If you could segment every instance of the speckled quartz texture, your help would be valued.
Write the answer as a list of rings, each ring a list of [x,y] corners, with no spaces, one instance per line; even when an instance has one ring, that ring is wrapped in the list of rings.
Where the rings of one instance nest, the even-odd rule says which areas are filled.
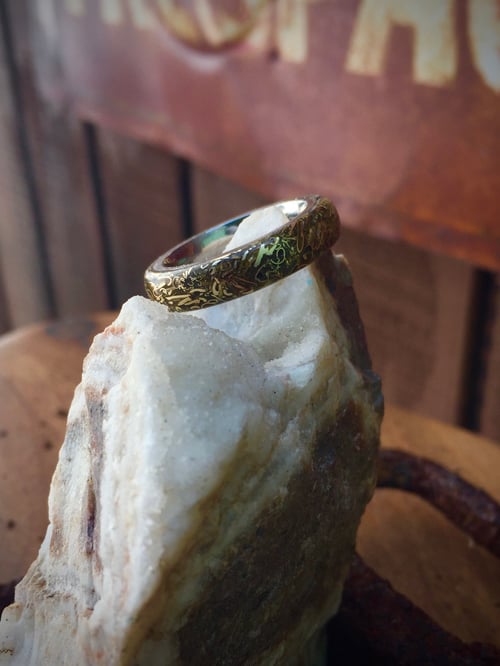
[[[0,623],[0,663],[15,666],[64,665],[288,665],[312,663],[310,640],[338,607],[343,583],[353,552],[357,526],[375,485],[375,463],[383,405],[379,380],[372,372],[347,264],[343,258],[328,254],[314,265],[255,294],[194,314],[169,313],[165,307],[137,296],[126,303],[115,322],[93,340],[68,418],[67,432],[50,490],[50,524],[38,556],[17,589],[15,603],[5,610]]]

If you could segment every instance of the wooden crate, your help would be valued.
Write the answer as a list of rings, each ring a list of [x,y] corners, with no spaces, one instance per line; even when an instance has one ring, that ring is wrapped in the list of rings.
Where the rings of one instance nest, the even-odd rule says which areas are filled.
[[[183,25],[177,9],[165,14],[159,2],[55,0],[51,3],[8,0],[1,5],[0,92],[0,331],[49,316],[59,317],[117,306],[130,295],[142,292],[142,271],[149,261],[188,234],[256,205],[313,190],[333,197],[345,226],[339,247],[350,260],[375,366],[383,376],[387,400],[443,420],[481,429],[500,439],[497,379],[499,302],[492,287],[500,267],[499,194],[497,180],[500,150],[500,83],[494,65],[496,23],[491,3],[446,2],[425,3],[340,0],[334,3],[280,0],[262,3],[254,10],[237,1],[233,24],[215,0],[205,16],[190,2]],[[483,25],[490,27],[480,49],[478,39]]]

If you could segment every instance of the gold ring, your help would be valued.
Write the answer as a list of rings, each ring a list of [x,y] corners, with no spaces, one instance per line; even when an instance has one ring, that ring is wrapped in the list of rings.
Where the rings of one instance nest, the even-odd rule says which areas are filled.
[[[287,223],[256,240],[227,252],[222,250],[239,225],[250,213],[236,217],[186,240],[158,258],[145,272],[145,288],[148,297],[166,305],[170,310],[180,312],[197,310],[235,299],[258,290],[286,277],[306,266],[332,247],[339,235],[340,224],[337,211],[328,199],[315,195],[308,195],[302,198],[286,201],[275,204],[289,218]]]

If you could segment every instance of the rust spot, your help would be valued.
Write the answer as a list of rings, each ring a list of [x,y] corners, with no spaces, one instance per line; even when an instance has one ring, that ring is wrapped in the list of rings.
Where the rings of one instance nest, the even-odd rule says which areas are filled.
[[[43,448],[46,450],[50,450],[54,448],[54,445],[52,441],[50,440],[46,440],[43,445]]]
[[[13,519],[9,519],[6,524],[7,528],[7,529],[12,530],[16,527],[16,523]]]
[[[68,415],[68,410],[64,408],[59,408],[56,413],[56,415],[60,418],[66,419]]]
[[[431,460],[396,450],[385,449],[380,452],[378,460],[378,487],[395,488],[416,494],[429,502],[476,542],[491,552],[494,556],[500,557],[500,505],[486,493],[470,484],[456,474]]]
[[[119,326],[112,324],[111,325],[107,327],[104,331],[105,336],[106,335],[119,335],[123,334],[125,330],[123,326]]]
[[[0,429],[0,438],[4,438],[8,436],[8,430],[6,429]]]
[[[417,666],[424,663],[429,665],[452,666],[458,664],[474,666],[499,664],[500,652],[494,646],[477,643],[466,644],[440,627],[420,609],[393,588],[389,582],[381,578],[356,555],[344,588],[342,604],[338,614],[328,625],[328,643],[339,657],[338,664],[366,663]]]

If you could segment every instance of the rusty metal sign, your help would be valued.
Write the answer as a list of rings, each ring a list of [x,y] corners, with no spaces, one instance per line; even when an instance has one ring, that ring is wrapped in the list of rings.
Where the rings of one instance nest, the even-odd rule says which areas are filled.
[[[44,44],[38,64],[39,83],[49,101],[72,105],[83,118],[156,142],[271,197],[288,197],[313,190],[334,198],[345,224],[388,238],[401,239],[500,271],[500,1],[491,0],[54,0],[39,0],[35,28]]]

